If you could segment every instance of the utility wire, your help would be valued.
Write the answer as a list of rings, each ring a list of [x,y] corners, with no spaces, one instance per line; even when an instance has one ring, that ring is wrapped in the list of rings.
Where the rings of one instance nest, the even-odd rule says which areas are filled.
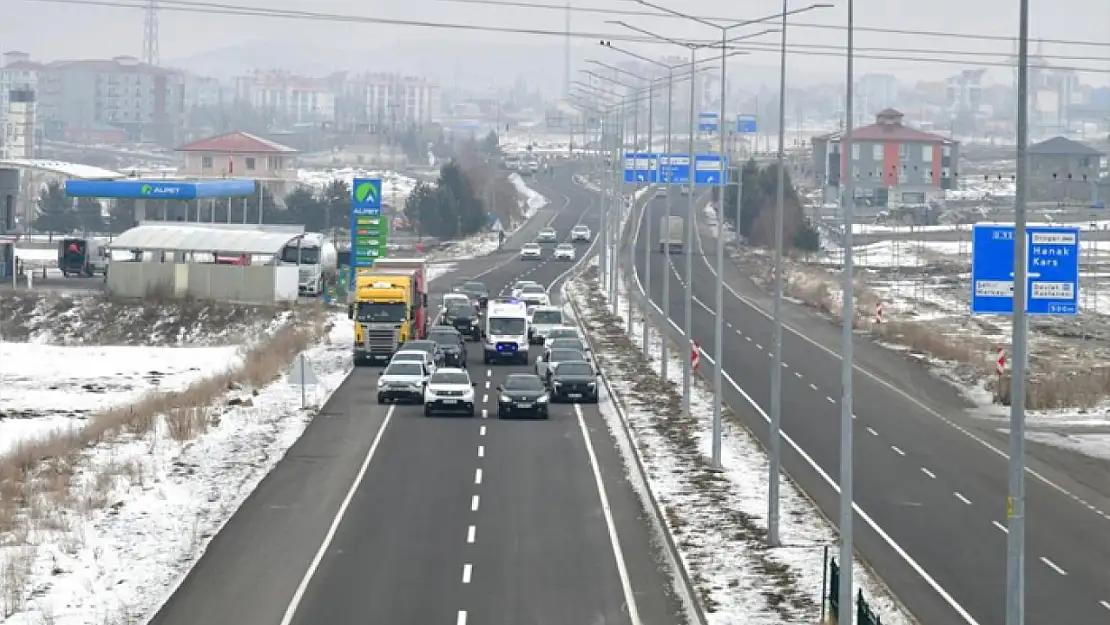
[[[160,0],[159,10],[174,12],[293,19],[345,23],[375,24],[554,37],[567,38],[568,31],[530,28],[505,27],[374,17],[298,10],[274,9],[199,0]],[[861,59],[904,62],[967,65],[970,59],[945,56],[920,56],[924,54],[934,54],[933,50],[892,48],[857,48],[853,58]],[[140,0],[21,0],[25,2],[146,10],[146,5]],[[843,57],[847,54],[842,46],[813,44],[787,44],[787,54],[816,57]],[[612,40],[645,44],[660,44],[658,40],[645,36],[623,33],[572,32],[568,35],[579,39]],[[1110,74],[1110,68],[1030,64],[1031,68],[1066,70],[1088,73]],[[730,45],[730,49],[772,53],[780,52],[779,45],[747,42],[742,44]],[[944,50],[943,55],[957,55],[979,59],[985,57],[1013,57],[1002,53]],[[1039,57],[1104,63],[1108,60],[1103,57],[1063,56],[1038,55]],[[974,60],[977,66],[1016,67],[1016,62]],[[510,0],[436,0],[448,2],[493,3],[505,2]],[[928,31],[902,31],[881,28],[882,32],[925,35]],[[716,41],[690,39],[689,43],[711,45]],[[913,54],[913,56],[894,56],[872,52],[888,52]],[[1084,42],[1061,42],[1079,45],[1110,45]],[[530,7],[538,6],[518,3]]]

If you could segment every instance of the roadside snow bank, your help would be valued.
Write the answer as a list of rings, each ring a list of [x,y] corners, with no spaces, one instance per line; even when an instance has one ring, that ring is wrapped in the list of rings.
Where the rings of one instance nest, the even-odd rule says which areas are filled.
[[[696,377],[691,398],[691,416],[681,415],[682,360],[672,357],[668,363],[668,384],[661,379],[661,339],[657,332],[651,332],[648,360],[643,357],[642,315],[636,315],[636,328],[627,332],[628,292],[622,287],[615,316],[601,287],[595,259],[581,276],[567,284],[567,294],[582,315],[580,321],[596,345],[595,357],[614,392],[628,423],[608,404],[602,410],[613,433],[627,427],[635,439],[651,490],[664,512],[668,526],[711,625],[818,624],[823,604],[822,589],[825,547],[835,554],[836,531],[810,500],[785,476],[781,488],[781,548],[766,548],[767,459],[762,447],[726,405],[723,444],[723,472],[714,472],[709,465],[713,395],[705,382]],[[907,625],[913,621],[857,560],[854,578],[887,625]],[[688,353],[672,346],[669,353]]]
[[[31,528],[18,535],[0,534],[0,619],[8,625],[77,625],[143,622],[164,600],[166,594],[189,570],[218,531],[301,434],[315,411],[301,409],[301,391],[283,378],[255,391],[235,390],[215,409],[191,411],[160,422],[148,431],[97,444],[86,451],[80,462],[57,474],[76,486],[77,500],[56,501],[48,491],[26,506]],[[303,353],[322,383],[309,396],[320,406],[351,369],[349,346],[353,331],[344,314],[329,315],[330,329],[323,340]]]

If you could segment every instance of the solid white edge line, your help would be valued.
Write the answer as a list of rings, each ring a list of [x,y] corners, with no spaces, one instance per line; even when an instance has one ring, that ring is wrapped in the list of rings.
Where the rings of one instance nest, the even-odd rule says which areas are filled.
[[[960,616],[969,625],[980,625],[969,612],[961,605],[898,543],[853,500],[852,509],[880,538],[893,551],[940,596],[942,600]],[[783,430],[781,437],[817,474],[836,494],[840,494],[840,487],[825,470]],[[722,370],[722,377],[760,416],[766,423],[770,424],[770,417],[759,405],[731,376],[726,370]],[[637,287],[641,293],[646,294],[639,276],[638,267],[633,267],[632,271]],[[673,319],[668,319],[669,323],[679,335],[685,337],[683,330]],[[704,349],[699,349],[700,355],[716,367],[716,364]],[[647,299],[661,315],[663,311],[649,296]],[[672,265],[672,270],[677,274],[677,269]]]
[[[611,545],[623,591],[630,621],[632,625],[642,625],[638,611],[635,594],[632,587],[612,512],[588,429],[585,422],[580,404],[574,404],[574,409],[586,449],[598,492],[602,510],[605,520]]]
[[[943,415],[912,395],[858,364],[854,363],[852,368],[926,412],[970,439],[988,449],[1004,459],[1009,460],[1009,454]],[[1080,504],[1105,520],[1110,521],[1110,514],[1092,505],[1087,504],[1082,498],[1054,482],[1046,476],[1027,465],[1024,470],[1041,483]],[[810,337],[784,321],[782,326],[785,330],[825,352],[839,362],[841,359],[839,353]],[[723,287],[737,300],[769,320],[773,320],[772,315],[755,303],[735,290],[726,282],[722,282]],[[703,261],[711,273],[716,276],[715,268],[709,263],[699,231],[695,228],[694,232]],[[640,284],[637,273],[637,284]]]
[[[363,462],[337,512],[322,542],[289,603],[280,624],[289,625],[292,621],[307,589],[313,577],[329,548],[341,524],[347,510],[367,472],[373,458],[394,413],[395,405],[391,405],[388,410],[368,451]]]

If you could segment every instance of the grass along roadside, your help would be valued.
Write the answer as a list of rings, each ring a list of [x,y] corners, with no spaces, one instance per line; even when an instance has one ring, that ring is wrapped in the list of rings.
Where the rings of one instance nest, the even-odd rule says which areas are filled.
[[[61,430],[19,443],[0,457],[0,620],[11,618],[11,623],[61,622],[71,623],[116,622],[136,604],[135,596],[118,597],[116,606],[96,605],[97,615],[78,611],[82,602],[76,595],[103,594],[87,592],[103,583],[83,567],[113,571],[118,575],[135,574],[100,535],[110,520],[140,515],[157,528],[159,510],[133,510],[137,500],[153,492],[172,498],[176,480],[209,471],[202,460],[186,461],[193,451],[206,447],[203,435],[217,429],[232,436],[257,429],[273,415],[262,414],[270,400],[260,394],[286,371],[295,357],[329,333],[329,317],[322,309],[304,308],[292,313],[263,340],[244,348],[239,363],[178,391],[149,393],[131,404],[96,413],[80,428]],[[37,600],[73,582],[71,576],[83,580],[65,603],[66,619],[53,612],[58,604]],[[177,536],[156,537],[168,541],[191,541],[195,549],[206,540],[198,520],[191,529],[176,527]],[[243,461],[261,465],[251,449],[242,449]],[[222,504],[231,493],[212,493],[208,500]],[[24,615],[33,606],[34,620]],[[237,490],[242,484],[222,485]]]
[[[811,624],[819,622],[822,600],[823,546],[835,544],[836,533],[810,500],[787,479],[782,487],[783,541],[787,546],[771,550],[763,544],[766,530],[766,457],[760,445],[731,410],[725,406],[724,473],[709,468],[710,425],[712,394],[700,378],[694,381],[691,416],[681,414],[681,362],[672,357],[669,382],[660,379],[660,338],[654,334],[648,359],[641,353],[642,333],[626,331],[627,293],[623,291],[617,316],[611,313],[593,265],[566,288],[582,314],[581,320],[598,349],[595,357],[617,396],[611,399],[622,405],[646,471],[651,489],[664,512],[668,525],[710,624],[743,623],[747,625]],[[856,579],[886,622],[897,625],[913,622],[863,566],[856,568]],[[622,428],[619,415],[602,407],[611,428]]]

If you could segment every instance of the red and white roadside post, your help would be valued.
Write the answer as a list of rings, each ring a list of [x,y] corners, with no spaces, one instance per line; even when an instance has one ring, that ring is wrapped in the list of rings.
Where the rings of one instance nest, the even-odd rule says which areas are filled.
[[[700,356],[699,357],[700,346],[696,340],[691,340],[691,368],[693,371],[697,371],[699,366]]]
[[[995,358],[994,359],[996,365],[995,370],[998,381],[998,388],[999,398],[1002,398],[1003,385],[1003,380],[1006,364],[1006,353],[1002,345],[996,346]]]
[[[883,304],[881,300],[876,303],[875,316],[875,324],[882,324],[884,320],[883,317]]]

